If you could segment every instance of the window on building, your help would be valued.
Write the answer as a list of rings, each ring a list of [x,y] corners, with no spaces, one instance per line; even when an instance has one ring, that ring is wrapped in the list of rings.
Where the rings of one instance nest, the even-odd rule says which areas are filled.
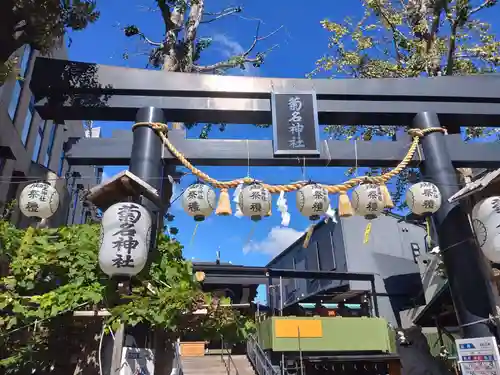
[[[418,261],[418,257],[419,257],[421,253],[420,252],[420,248],[418,244],[416,243],[411,243],[411,249],[413,254],[414,262],[417,263]]]
[[[322,266],[321,257],[320,251],[319,242],[316,242],[317,261],[318,265],[318,270],[321,271],[323,270]]]
[[[31,122],[32,122],[35,111],[34,103],[34,99],[33,96],[30,100],[29,107],[25,118],[21,135],[21,139],[24,146],[26,146],[27,141],[29,134],[31,126]]]
[[[62,176],[64,165],[65,152],[63,149],[61,152],[59,165],[57,174],[59,175],[57,176]]]
[[[35,146],[33,151],[32,160],[33,162],[37,163],[39,157],[41,145],[42,142],[44,137],[44,128],[45,124],[42,120],[38,128],[36,141],[35,142]]]
[[[53,148],[56,132],[57,125],[47,119],[45,127],[45,131],[48,135],[49,137],[47,149],[46,153],[44,157],[43,165],[47,168],[50,161],[50,160]]]
[[[331,271],[337,270],[336,269],[336,262],[335,249],[333,236],[333,232],[329,231],[330,240],[332,255],[332,262],[333,262]]]
[[[0,177],[2,173],[6,163],[6,159],[4,158],[0,158]]]
[[[26,75],[31,55],[31,50],[30,46],[26,46],[21,60],[20,69],[20,75],[21,79],[16,80],[13,90],[10,102],[8,108],[8,113],[12,121],[14,121],[15,116],[23,87],[23,79]]]
[[[25,47],[21,61],[20,68],[20,73],[21,77],[25,77],[27,72],[30,59],[31,55],[31,47],[28,45],[25,46]]]
[[[16,81],[8,108],[8,114],[12,121],[14,121],[15,116],[21,93],[22,89],[22,85],[21,85],[20,81]]]

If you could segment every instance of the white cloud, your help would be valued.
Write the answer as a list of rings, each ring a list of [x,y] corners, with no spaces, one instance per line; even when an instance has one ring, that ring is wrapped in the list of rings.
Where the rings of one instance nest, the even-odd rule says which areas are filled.
[[[252,241],[243,247],[243,253],[247,254],[251,252],[261,253],[275,256],[283,251],[305,233],[292,228],[284,227],[273,227],[268,234],[266,238],[261,241]]]
[[[223,34],[216,33],[212,38],[212,42],[219,44],[219,49],[224,59],[228,59],[233,56],[240,55],[246,51],[241,44]],[[235,68],[236,71],[240,71],[243,75],[250,76],[258,76],[258,69],[251,64],[245,64],[246,69],[243,71],[238,68]]]

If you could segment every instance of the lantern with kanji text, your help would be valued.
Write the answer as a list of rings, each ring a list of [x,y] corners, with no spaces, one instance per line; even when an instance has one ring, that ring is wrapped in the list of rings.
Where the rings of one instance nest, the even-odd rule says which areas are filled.
[[[441,194],[437,186],[429,182],[420,182],[411,186],[406,193],[406,202],[410,210],[416,215],[423,216],[432,214],[438,211],[441,206],[442,198]]]
[[[46,219],[52,216],[57,211],[59,204],[59,195],[56,189],[48,183],[39,182],[27,185],[21,192],[19,200],[19,206],[22,213],[28,217],[37,217],[41,219]]]
[[[300,213],[312,220],[318,220],[320,216],[325,214],[329,207],[330,201],[327,190],[319,184],[311,183],[304,186],[297,191],[296,200],[297,207]]]
[[[358,185],[358,187],[352,192],[352,206],[356,214],[360,216],[364,216],[366,219],[370,220],[375,218],[382,213],[385,207],[385,203],[380,185],[369,183]]]
[[[261,218],[270,214],[272,201],[270,192],[260,183],[255,182],[245,185],[241,190],[238,199],[238,203],[241,213],[245,216],[250,217],[254,222],[263,219]]]
[[[500,263],[500,196],[493,196],[482,200],[475,205],[471,214],[472,224],[480,247],[486,258],[493,262]]]
[[[216,195],[213,189],[212,189],[206,184],[197,183],[188,187],[184,192],[182,196],[182,205],[184,210],[188,215],[193,217],[195,221],[202,221],[214,211],[216,203]]]
[[[139,204],[130,202],[121,202],[113,205],[104,212],[101,223],[101,240],[99,254],[99,264],[102,271],[109,276],[132,276],[138,274],[146,265],[149,249],[152,222],[150,214],[148,210]]]

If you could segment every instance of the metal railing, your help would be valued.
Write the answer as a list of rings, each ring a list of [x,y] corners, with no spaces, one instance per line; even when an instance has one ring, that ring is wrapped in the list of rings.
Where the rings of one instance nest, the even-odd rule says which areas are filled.
[[[236,372],[234,372],[235,375],[239,375],[239,373],[235,363],[231,355],[231,351],[227,348],[225,348],[224,341],[223,337],[221,335],[221,360],[224,364],[228,375],[232,375],[231,371],[232,369]],[[227,362],[224,358],[224,352],[227,351],[228,358]]]
[[[183,371],[181,354],[180,347],[180,342],[178,339],[175,343],[174,358],[174,364],[175,374],[178,375],[183,375]]]
[[[256,340],[253,336],[249,336],[247,342],[247,356],[254,368],[258,375],[280,375],[280,372],[274,367],[269,359],[265,354]]]

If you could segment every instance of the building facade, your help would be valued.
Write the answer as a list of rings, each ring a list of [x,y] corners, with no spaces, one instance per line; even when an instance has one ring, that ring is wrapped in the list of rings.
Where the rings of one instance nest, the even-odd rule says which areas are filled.
[[[8,203],[18,198],[23,187],[28,183],[43,180],[48,181],[56,187],[60,195],[60,205],[58,211],[48,222],[50,226],[81,223],[85,220],[87,213],[79,197],[83,189],[98,182],[103,169],[91,166],[74,168],[69,166],[64,159],[65,144],[71,139],[85,136],[84,128],[81,121],[68,121],[60,123],[48,120],[42,120],[34,108],[35,99],[29,87],[31,76],[36,58],[39,54],[36,50],[32,50],[28,45],[16,52],[19,58],[19,79],[10,79],[0,89],[0,210],[4,210]],[[19,210],[15,209],[9,216],[13,223],[21,227],[29,226],[34,221],[21,215]],[[64,47],[53,51],[51,57],[62,59],[68,58]],[[89,136],[99,135],[95,132]]]
[[[362,217],[338,218],[337,223],[330,220],[328,222],[322,221],[316,225],[307,248],[303,247],[304,235],[270,262],[268,268],[330,271],[374,274],[380,315],[396,326],[400,325],[400,311],[425,303],[418,263],[419,256],[426,252],[425,237],[427,232],[423,226],[403,221],[399,215],[382,215],[376,219],[369,221]],[[293,280],[282,280],[283,307],[301,301],[307,301],[310,296],[323,294],[336,295],[333,302],[347,302],[361,292],[370,290],[370,284],[365,281]],[[274,307],[281,305],[279,293],[271,291],[269,298]],[[277,285],[280,280],[273,280],[273,285]]]

